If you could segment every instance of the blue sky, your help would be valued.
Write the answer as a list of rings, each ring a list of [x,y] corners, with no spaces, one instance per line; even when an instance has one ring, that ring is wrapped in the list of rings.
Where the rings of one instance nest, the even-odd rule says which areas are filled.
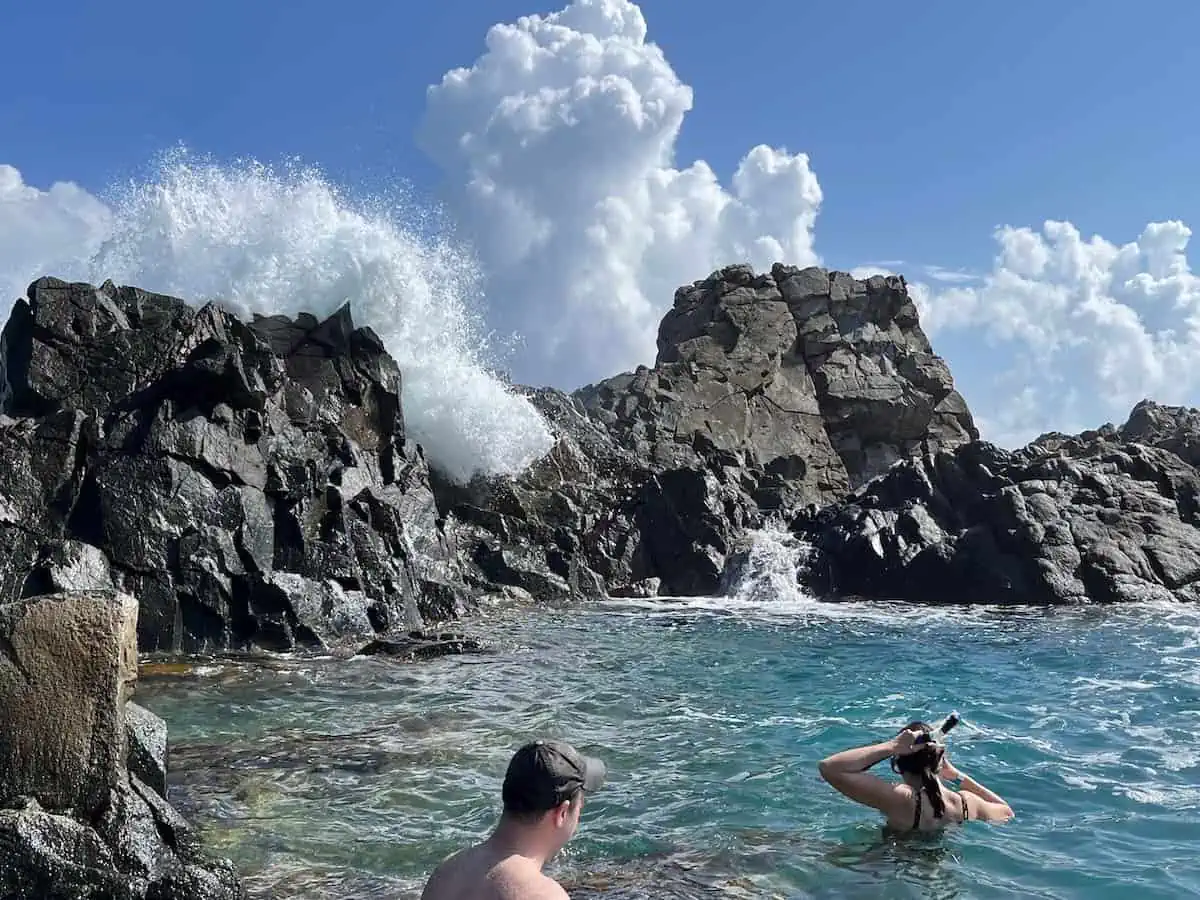
[[[707,0],[643,0],[651,36],[696,95],[677,149],[681,162],[703,157],[726,177],[751,143],[763,142],[809,153],[826,195],[818,241],[828,264],[848,268],[864,260],[899,259],[983,267],[993,256],[989,232],[1000,223],[1033,224],[1056,217],[1117,240],[1132,239],[1147,221],[1168,217],[1200,222],[1200,129],[1186,111],[1200,77],[1200,58],[1178,38],[1200,32],[1200,3],[1152,0],[1138,8],[1113,0],[1077,4],[1025,2],[990,8],[941,0],[916,5],[871,1],[853,4],[761,0],[737,4]],[[437,3],[323,2],[164,4],[133,0],[117,2],[23,3],[5,13],[10,35],[30,35],[6,50],[6,89],[0,96],[0,151],[34,184],[69,178],[95,190],[145,162],[149,153],[179,141],[222,157],[300,155],[339,177],[400,175],[432,189],[436,174],[411,139],[425,103],[425,89],[451,68],[472,63],[491,24],[562,6],[531,0],[443,0]]]
[[[1040,230],[1045,219],[1070,221],[1083,236],[1061,252],[1069,258],[1094,233],[1119,246],[1138,240],[1149,222],[1200,223],[1196,166],[1200,136],[1189,102],[1200,79],[1200,58],[1185,42],[1200,31],[1200,5],[1193,2],[964,4],[939,0],[920,4],[686,0],[642,0],[649,36],[695,98],[672,145],[677,170],[705,159],[725,185],[751,147],[760,143],[807,156],[823,195],[812,244],[823,265],[845,269],[876,263],[928,284],[927,303],[941,305],[934,346],[948,357],[974,408],[1000,435],[1027,438],[1044,426],[1081,427],[1121,415],[1127,396],[1096,399],[1092,378],[1120,382],[1129,335],[1114,329],[1109,300],[1141,314],[1150,343],[1129,391],[1161,391],[1164,399],[1195,400],[1195,385],[1175,377],[1193,358],[1182,356],[1165,369],[1161,359],[1193,351],[1183,334],[1195,284],[1167,267],[1134,299],[1116,289],[1106,250],[1097,277],[1056,274],[1020,255],[1029,243],[1017,234],[1000,265],[997,226]],[[317,2],[165,4],[134,0],[117,4],[67,1],[20,5],[7,12],[6,90],[0,93],[0,163],[16,167],[26,184],[43,190],[68,179],[94,193],[144,167],[155,153],[179,142],[219,159],[300,157],[323,168],[337,183],[369,186],[402,177],[481,223],[485,213],[467,209],[463,186],[481,159],[440,167],[413,140],[427,110],[427,88],[455,66],[471,66],[483,51],[488,27],[528,14],[553,12],[567,1],[445,0],[437,3]],[[1157,319],[1136,305],[1167,294],[1176,299],[1173,344],[1154,344]],[[956,285],[923,276],[925,265],[968,270],[977,280]],[[1069,339],[1080,309],[1104,325],[1086,343]],[[1046,303],[1063,314],[1060,334],[1035,334]],[[1021,307],[999,328],[987,320],[990,305]],[[1040,381],[1021,374],[1044,364],[1055,371]],[[1065,291],[1073,296],[1070,316],[1052,299]],[[1097,290],[1107,299],[1104,315],[1089,300]]]

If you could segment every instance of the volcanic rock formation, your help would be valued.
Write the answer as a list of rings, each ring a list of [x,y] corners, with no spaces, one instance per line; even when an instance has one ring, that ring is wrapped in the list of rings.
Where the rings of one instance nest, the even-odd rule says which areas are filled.
[[[466,489],[448,485],[438,491],[440,505],[465,524],[457,538],[489,582],[538,596],[616,594],[713,594],[737,538],[769,515],[789,517],[808,504],[824,505],[913,454],[955,447],[979,436],[944,362],[932,352],[902,278],[874,277],[862,282],[842,273],[775,266],[768,275],[735,265],[679,290],[659,330],[657,364],[566,394],[546,389],[527,392],[554,427],[558,440],[550,455],[517,479],[480,480]]]
[[[111,591],[49,596],[0,605],[0,843],[0,896],[14,900],[241,900],[244,896],[231,863],[207,859],[187,824],[166,801],[166,728],[153,714],[127,701],[137,674],[136,599]]]
[[[14,463],[0,475],[0,600],[58,591],[119,588],[139,598],[142,651],[364,647],[456,617],[479,594],[499,592],[551,601],[616,593],[713,594],[737,537],[769,515],[790,516],[806,505],[828,503],[903,459],[972,441],[977,431],[944,363],[932,353],[902,279],[877,277],[861,282],[841,273],[777,266],[767,275],[736,265],[680,290],[660,329],[657,364],[574,392],[521,388],[553,425],[558,440],[550,453],[518,478],[480,478],[465,486],[432,476],[420,449],[405,441],[400,372],[372,330],[354,327],[348,306],[329,319],[269,317],[244,323],[215,304],[200,307],[134,288],[39,279],[14,306],[0,349],[0,451]]]
[[[819,593],[943,603],[1026,603],[1043,604],[1200,599],[1200,474],[1191,463],[1197,459],[1199,411],[1144,402],[1135,407],[1127,423],[1077,435],[1046,434],[1016,453],[979,442],[905,461],[842,501],[798,517],[793,527],[816,548],[810,582]]]
[[[57,591],[121,588],[139,599],[141,650],[207,650],[252,645],[272,650],[364,644],[383,632],[421,628],[424,616],[449,617],[466,601],[440,523],[421,449],[405,443],[400,372],[373,331],[354,328],[347,308],[327,320],[262,318],[247,324],[212,304],[197,309],[180,300],[108,283],[99,288],[43,277],[15,305],[0,346],[0,451],[9,464],[0,470],[0,601]]]

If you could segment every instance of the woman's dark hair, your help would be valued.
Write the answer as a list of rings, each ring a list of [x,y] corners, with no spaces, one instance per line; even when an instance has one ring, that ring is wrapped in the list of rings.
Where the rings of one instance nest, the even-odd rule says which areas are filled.
[[[911,774],[919,776],[921,783],[921,788],[929,799],[935,818],[943,817],[945,810],[944,800],[936,774],[941,765],[945,749],[935,744],[929,744],[910,754],[894,757],[891,764],[894,771],[900,774]],[[932,733],[932,726],[920,721],[914,721],[905,726],[904,730],[921,731],[927,734]]]

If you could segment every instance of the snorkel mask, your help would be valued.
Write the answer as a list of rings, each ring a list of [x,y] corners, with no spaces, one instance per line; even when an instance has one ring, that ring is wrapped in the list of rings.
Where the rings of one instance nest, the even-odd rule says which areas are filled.
[[[895,774],[916,773],[928,769],[936,771],[940,765],[945,749],[943,740],[948,733],[961,722],[961,718],[957,712],[952,712],[937,728],[926,730],[915,738],[913,745],[915,749],[912,753],[901,756],[892,756],[889,764]]]

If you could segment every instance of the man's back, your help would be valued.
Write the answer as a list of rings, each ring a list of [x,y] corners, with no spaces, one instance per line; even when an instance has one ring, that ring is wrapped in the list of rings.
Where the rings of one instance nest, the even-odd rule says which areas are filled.
[[[533,860],[517,855],[500,853],[484,844],[458,853],[440,865],[425,887],[420,900],[569,900],[569,896],[558,883],[543,874]]]

